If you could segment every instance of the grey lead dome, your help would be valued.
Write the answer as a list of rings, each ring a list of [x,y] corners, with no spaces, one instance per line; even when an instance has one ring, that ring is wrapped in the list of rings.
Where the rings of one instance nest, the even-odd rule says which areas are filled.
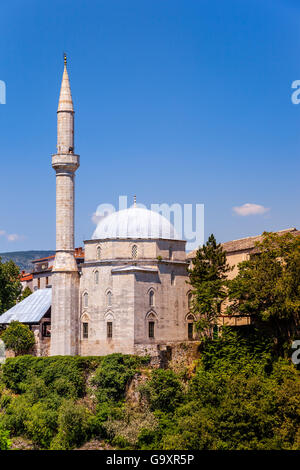
[[[114,239],[118,238],[127,239],[166,239],[179,240],[179,237],[174,227],[167,219],[167,218],[156,212],[144,208],[132,207],[131,208],[115,212],[107,216],[99,222],[93,234],[92,239]]]

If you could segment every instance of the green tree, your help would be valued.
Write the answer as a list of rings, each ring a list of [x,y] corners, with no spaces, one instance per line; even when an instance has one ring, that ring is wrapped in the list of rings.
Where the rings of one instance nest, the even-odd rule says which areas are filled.
[[[300,320],[300,237],[289,234],[280,235],[264,232],[262,241],[256,244],[256,253],[250,259],[239,264],[239,274],[228,283],[230,304],[227,309],[228,313],[238,313],[242,315],[251,315],[253,319],[263,325],[264,324],[273,332],[278,344],[283,343],[288,340],[299,332]]]
[[[20,302],[26,298],[30,295],[32,294],[32,293],[31,289],[27,286],[23,291],[20,296],[18,300]]]
[[[21,293],[22,287],[20,281],[20,273],[19,269],[13,261],[9,261],[2,263],[0,257],[0,314],[1,314],[13,307]]]
[[[193,288],[192,292],[193,296],[192,305],[192,311],[197,315],[197,322],[196,326],[198,330],[207,332],[212,330],[212,327],[216,324],[218,315],[220,314],[222,301],[226,298],[227,294],[226,287],[226,282],[227,274],[231,269],[226,260],[226,254],[221,245],[217,243],[213,233],[209,238],[206,244],[198,249],[195,257],[192,261],[192,267],[188,270],[189,274],[189,283]]]
[[[28,326],[21,323],[17,321],[14,321],[2,332],[1,337],[7,349],[13,350],[16,355],[22,355],[28,353],[35,344],[35,338],[33,333]]]

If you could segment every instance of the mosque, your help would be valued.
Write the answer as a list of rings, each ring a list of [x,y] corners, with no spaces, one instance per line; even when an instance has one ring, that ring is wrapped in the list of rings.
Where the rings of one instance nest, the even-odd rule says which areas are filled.
[[[74,138],[74,109],[65,56],[57,114],[57,153],[52,156],[52,166],[56,173],[56,251],[51,274],[51,285],[38,290],[4,314],[1,318],[1,324],[8,323],[20,313],[19,320],[32,326],[39,344],[37,355],[105,355],[113,352],[157,355],[157,351],[165,348],[169,345],[193,340],[193,316],[189,311],[189,289],[187,273],[188,262],[186,258],[185,241],[180,239],[171,223],[164,217],[156,212],[137,207],[136,203],[128,209],[110,214],[99,222],[90,240],[84,241],[84,257],[81,263],[77,262],[74,251],[74,207],[75,173],[80,164],[80,156],[75,153]],[[51,324],[51,333],[44,326]]]
[[[186,253],[185,240],[181,240],[171,223],[160,214],[137,206],[135,201],[132,207],[108,215],[99,222],[90,240],[84,241],[84,250],[74,248],[74,207],[75,173],[80,164],[80,156],[74,152],[74,109],[65,57],[57,114],[57,153],[52,156],[52,166],[56,173],[56,251],[54,256],[34,261],[34,272],[24,278],[30,282],[37,281],[32,294],[0,316],[0,329],[5,328],[11,321],[16,320],[29,325],[36,338],[35,355],[106,355],[114,352],[147,355],[158,357],[176,350],[197,347],[197,337],[194,327],[195,318],[190,309],[192,301],[187,269],[196,252]],[[260,235],[223,243],[229,265],[233,268],[230,277],[236,276],[238,263],[247,259],[257,252],[255,243],[261,239]],[[221,312],[217,325],[241,326],[250,324],[250,318],[240,315],[228,316]],[[291,232],[294,236],[300,233],[296,228],[290,228],[277,233]]]

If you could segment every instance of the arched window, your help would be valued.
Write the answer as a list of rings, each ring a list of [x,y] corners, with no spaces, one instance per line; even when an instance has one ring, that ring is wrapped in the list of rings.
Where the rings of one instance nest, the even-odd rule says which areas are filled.
[[[101,246],[98,246],[97,249],[97,259],[100,260],[101,258]]]
[[[107,338],[112,338],[113,336],[113,325],[112,321],[108,321],[107,324]]]
[[[188,326],[188,338],[189,340],[193,340],[194,332],[194,318],[191,314],[187,316]]]
[[[138,250],[137,245],[133,245],[132,248],[132,258],[137,258],[137,256]]]
[[[83,296],[83,303],[84,307],[88,307],[88,294],[86,291]]]
[[[193,296],[192,292],[189,292],[188,295],[188,309],[191,310],[193,305],[192,303],[193,297]]]
[[[89,324],[87,322],[83,322],[82,325],[82,330],[83,338],[86,339],[88,338],[88,328]]]
[[[95,271],[94,276],[96,286],[97,285],[99,284],[99,271]]]
[[[109,291],[107,293],[107,305],[108,307],[112,306],[112,293],[113,292]]]
[[[150,338],[154,338],[155,336],[155,326],[157,319],[154,313],[151,312],[147,317],[148,329],[148,337]]]
[[[175,274],[173,270],[171,273],[171,285],[174,285],[175,281]]]
[[[154,306],[154,292],[152,289],[149,293],[149,305],[150,307]]]
[[[169,259],[171,260],[173,256],[173,252],[172,247],[169,247]]]

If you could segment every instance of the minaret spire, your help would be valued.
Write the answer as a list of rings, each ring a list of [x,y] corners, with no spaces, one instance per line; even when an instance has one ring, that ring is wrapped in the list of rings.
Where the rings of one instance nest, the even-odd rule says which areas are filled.
[[[79,166],[79,155],[74,154],[74,110],[69,79],[67,70],[66,55],[64,55],[64,67],[57,113],[57,154],[52,156],[52,166],[56,173],[56,253],[52,273],[51,341],[50,355],[73,355],[78,354],[78,308],[79,286],[79,275],[76,260],[74,254],[74,193],[75,173]]]
[[[66,54],[64,54],[64,68],[61,86],[57,113],[63,113],[62,119],[60,119],[58,114],[57,129],[57,153],[74,153],[74,109],[69,78],[67,68],[67,61]]]

